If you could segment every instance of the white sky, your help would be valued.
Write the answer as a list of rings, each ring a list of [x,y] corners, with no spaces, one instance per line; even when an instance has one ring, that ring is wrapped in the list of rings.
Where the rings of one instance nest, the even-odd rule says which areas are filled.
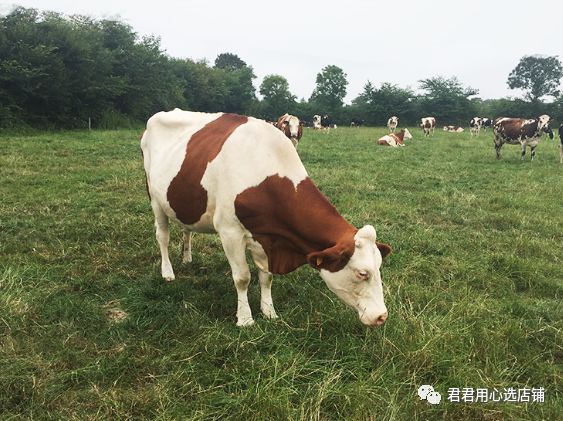
[[[96,18],[120,18],[141,35],[149,34],[161,36],[161,45],[171,56],[195,59],[207,59],[211,64],[219,53],[232,52],[252,66],[257,77],[254,83],[257,88],[266,74],[280,74],[288,79],[291,92],[299,97],[308,99],[314,88],[316,75],[325,65],[333,64],[343,68],[349,81],[347,103],[359,94],[368,79],[377,86],[384,81],[416,89],[420,79],[441,75],[446,77],[455,76],[464,84],[479,90],[481,98],[497,98],[507,96],[519,96],[521,92],[508,90],[506,83],[507,77],[523,55],[539,54],[563,56],[563,25],[559,24],[563,9],[563,2],[556,0],[514,1],[474,0],[438,0],[434,1],[398,0],[387,2],[363,0],[350,0],[342,2],[293,0],[274,2],[254,0],[223,1],[187,0],[134,1],[130,0],[16,0],[0,3],[0,13],[5,14],[15,5],[62,12],[66,14],[86,14]]]

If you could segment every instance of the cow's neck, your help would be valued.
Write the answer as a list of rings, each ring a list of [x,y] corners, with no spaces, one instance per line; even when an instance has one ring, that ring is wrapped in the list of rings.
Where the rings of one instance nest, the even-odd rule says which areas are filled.
[[[274,175],[268,177],[259,185],[248,189],[238,195],[235,201],[235,212],[242,224],[251,232],[253,239],[259,242],[268,256],[270,271],[274,273],[287,273],[306,263],[308,254],[315,251],[321,251],[340,243],[351,255],[354,245],[354,236],[357,229],[347,222],[307,176],[297,186],[288,178]]]

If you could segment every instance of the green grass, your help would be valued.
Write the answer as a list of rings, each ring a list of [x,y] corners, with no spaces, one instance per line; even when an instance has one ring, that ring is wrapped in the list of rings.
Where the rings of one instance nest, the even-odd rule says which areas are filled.
[[[315,271],[306,267],[274,280],[273,299],[281,319],[273,322],[259,316],[259,284],[254,277],[249,296],[257,324],[244,330],[235,327],[236,295],[226,259],[217,236],[197,235],[194,240],[194,263],[185,266],[180,263],[180,230],[173,228],[171,256],[178,280],[168,285],[160,279],[158,250],[153,232],[153,219],[145,190],[137,131],[68,132],[23,136],[3,134],[0,140],[0,420],[15,419],[240,419],[387,420],[450,419],[465,420],[561,419],[562,328],[563,254],[563,171],[555,141],[541,140],[535,162],[520,162],[520,147],[505,145],[502,160],[496,162],[491,131],[471,140],[468,133],[457,134],[438,131],[432,139],[423,139],[417,128],[407,148],[376,147],[375,140],[386,131],[381,128],[338,129],[327,134],[306,130],[298,151],[312,178],[346,218],[357,226],[372,222],[380,239],[395,248],[382,270],[390,318],[382,328],[367,328],[328,291]],[[445,400],[448,387],[502,388],[545,387],[545,403],[450,403]],[[417,388],[429,383],[442,394],[442,403],[434,407],[417,398]]]

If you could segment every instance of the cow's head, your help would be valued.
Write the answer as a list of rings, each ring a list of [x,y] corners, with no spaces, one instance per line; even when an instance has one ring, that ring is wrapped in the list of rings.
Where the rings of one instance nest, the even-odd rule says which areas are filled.
[[[538,130],[544,130],[544,128],[548,126],[550,121],[550,117],[549,116],[544,114],[545,115],[542,115],[537,118],[538,122]]]
[[[402,130],[404,130],[404,138],[402,139],[412,139],[412,135],[408,129],[406,128]]]
[[[382,325],[387,318],[387,309],[384,302],[382,282],[380,271],[382,261],[391,251],[391,246],[376,242],[376,232],[373,226],[367,225],[356,232],[354,239],[354,251],[345,265],[337,271],[331,271],[324,268],[329,268],[343,258],[342,251],[338,245],[322,251],[310,253],[307,257],[310,264],[320,270],[320,274],[330,290],[336,294],[339,299],[356,310],[362,323],[366,325]]]

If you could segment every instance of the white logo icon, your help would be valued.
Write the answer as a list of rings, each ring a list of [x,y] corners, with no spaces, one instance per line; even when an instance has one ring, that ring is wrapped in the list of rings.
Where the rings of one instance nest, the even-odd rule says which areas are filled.
[[[439,404],[441,400],[441,396],[439,392],[434,391],[427,394],[427,400],[430,404],[435,405]]]
[[[418,391],[418,395],[420,398],[420,400],[427,400],[430,404],[435,405],[439,404],[441,400],[441,396],[439,392],[434,391],[434,388],[430,385],[423,385],[419,387]]]

